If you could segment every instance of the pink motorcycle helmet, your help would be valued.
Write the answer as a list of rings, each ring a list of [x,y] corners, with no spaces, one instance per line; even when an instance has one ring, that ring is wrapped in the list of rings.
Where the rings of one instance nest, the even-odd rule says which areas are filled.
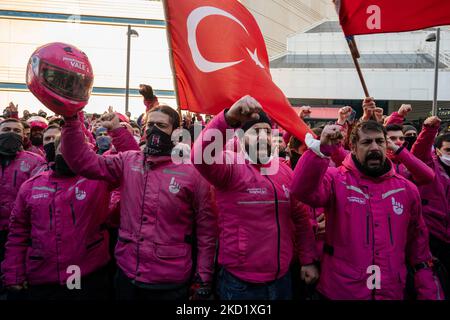
[[[28,63],[26,80],[28,88],[34,95],[39,100],[49,109],[56,114],[70,117],[75,115],[79,111],[83,109],[88,102],[92,89],[94,77],[92,67],[86,54],[74,46],[63,43],[51,43],[39,47],[31,56]]]

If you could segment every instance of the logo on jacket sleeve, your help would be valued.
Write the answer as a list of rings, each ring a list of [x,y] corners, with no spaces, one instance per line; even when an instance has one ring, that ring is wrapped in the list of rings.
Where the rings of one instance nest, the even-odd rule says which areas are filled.
[[[86,197],[86,192],[82,190],[78,189],[78,187],[76,187],[75,190],[75,195],[77,200],[81,200],[80,201],[85,199]]]
[[[172,177],[171,181],[169,185],[169,192],[171,192],[173,194],[177,194],[180,190],[181,187],[180,186],[175,180],[175,177]]]
[[[20,168],[21,171],[24,172],[29,172],[31,167],[30,164],[24,161],[21,161]]]
[[[391,198],[392,202],[393,210],[395,214],[400,215],[403,213],[403,205],[400,203],[396,201],[394,197]]]

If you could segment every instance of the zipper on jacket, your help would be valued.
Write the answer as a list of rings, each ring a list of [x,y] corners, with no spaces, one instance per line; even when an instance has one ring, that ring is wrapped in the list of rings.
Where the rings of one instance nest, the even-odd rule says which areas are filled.
[[[73,202],[70,202],[71,213],[73,222],[73,225],[77,224],[76,223],[76,218],[74,209]]]
[[[448,233],[449,224],[449,220],[450,218],[448,214],[447,213],[446,226],[446,236]],[[449,195],[450,184],[448,184],[446,190],[446,195]],[[446,212],[450,212],[448,204],[448,200],[446,204],[445,202],[445,207],[447,208]]]
[[[389,230],[391,245],[394,245],[393,238],[392,228],[391,221],[391,217],[389,213],[388,218],[388,222]]]
[[[61,249],[59,245],[58,240],[60,240],[58,236],[57,225],[56,223],[55,223],[56,241],[56,255],[57,255],[56,259],[56,263],[58,278],[58,283],[61,283],[61,279],[60,254],[60,249]],[[55,191],[53,194],[52,205],[55,215],[56,216],[56,212],[55,208],[56,208],[55,200],[58,190],[58,186],[56,182],[53,182],[54,189]],[[55,218],[55,222],[56,221],[56,217]]]
[[[372,232],[372,265],[376,265],[375,260],[375,232]],[[376,288],[373,288],[371,293],[372,299],[373,300],[375,300],[376,296]]]
[[[139,232],[139,236],[141,236],[142,224],[143,217],[144,213],[144,205],[146,192],[148,179],[148,171],[147,166],[145,162],[146,157],[144,155],[144,171],[146,176],[145,177],[145,182],[143,190],[143,197],[141,205],[141,215]],[[137,274],[140,262],[140,253],[139,255],[140,247],[140,239],[138,239],[136,245],[136,272]]]
[[[366,243],[367,245],[371,242],[369,240],[370,232],[370,225],[369,227],[370,221],[370,214],[369,209],[366,209]]]
[[[278,197],[276,189],[274,184],[271,179],[267,176],[266,176],[272,185],[274,191],[275,201],[276,220],[277,224],[277,270],[275,278],[275,280],[277,279],[280,271],[280,244],[281,246],[280,239],[281,235],[279,219],[278,201]]]
[[[52,230],[52,223],[53,217],[52,206],[53,205],[49,204],[49,209],[50,225],[50,230]]]
[[[17,186],[16,185],[17,175],[17,170],[14,171],[13,183],[13,187]]]
[[[368,201],[368,207],[366,210],[366,238],[367,244],[369,244],[370,230],[370,207],[371,209],[370,194],[367,188],[365,188],[366,194],[370,195],[369,196]],[[372,265],[375,265],[375,232],[373,231],[372,233]],[[372,300],[375,300],[376,292],[376,288],[373,288],[371,292],[371,296]],[[373,218],[372,221],[372,231],[373,229],[374,230],[373,222]]]

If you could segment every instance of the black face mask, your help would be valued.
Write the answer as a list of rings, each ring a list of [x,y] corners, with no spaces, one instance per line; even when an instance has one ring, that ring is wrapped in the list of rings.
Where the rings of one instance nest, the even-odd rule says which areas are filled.
[[[174,146],[170,135],[164,132],[155,126],[154,126],[146,130],[147,144],[145,151],[147,155],[165,156],[170,155],[172,150]]]
[[[54,141],[43,146],[46,156],[47,162],[54,162],[55,160],[55,146]]]
[[[41,146],[43,143],[43,136],[39,134],[35,134],[37,135],[32,135],[30,139],[30,140],[32,144],[32,145],[37,146]]]
[[[291,151],[290,159],[291,169],[294,170],[297,164],[301,157],[301,155],[299,153]]]
[[[57,174],[62,176],[71,177],[76,176],[76,173],[75,173],[69,168],[62,155],[60,154],[59,154],[55,156],[55,163],[52,167],[52,168]]]
[[[361,164],[358,160],[355,155],[352,154],[352,158],[355,164],[359,171],[363,173],[364,175],[375,178],[379,177],[387,173],[391,170],[391,167],[389,161],[385,160],[384,164],[380,166],[381,167],[375,169],[367,167],[367,165],[363,164]],[[380,157],[377,155],[369,155],[366,157],[366,161],[370,159],[370,158],[374,159]]]
[[[0,155],[7,156],[15,156],[22,146],[22,138],[21,136],[17,134],[12,132],[7,132],[9,133],[0,134]]]
[[[408,137],[404,137],[405,141],[408,143],[407,148],[410,151],[412,147],[416,141],[417,140],[417,136],[410,136]]]

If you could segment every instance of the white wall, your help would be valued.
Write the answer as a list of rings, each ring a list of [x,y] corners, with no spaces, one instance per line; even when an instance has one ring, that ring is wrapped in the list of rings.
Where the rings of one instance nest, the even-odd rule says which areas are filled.
[[[240,2],[246,6],[256,19],[263,33],[267,46],[268,52],[270,57],[280,54],[286,51],[286,41],[288,36],[302,30],[319,21],[327,18],[336,17],[334,6],[330,0],[240,0]]]
[[[355,37],[360,53],[414,53],[421,49],[427,49],[433,51],[436,43],[429,43],[424,40],[431,31],[416,31],[414,32],[366,35]],[[328,53],[349,54],[349,49],[343,33],[301,33],[289,38],[287,50],[289,53],[306,54],[324,54]],[[441,34],[441,51],[450,51],[450,31],[443,31]]]
[[[97,25],[89,24],[74,24],[58,22],[31,21],[21,20],[0,20],[0,81],[24,83],[26,66],[28,60],[34,50],[42,44],[53,42],[65,42],[77,46],[87,54],[92,64],[95,76],[94,86],[109,87],[125,87],[126,63],[127,28],[120,26]],[[139,38],[131,38],[130,88],[137,88],[140,83],[148,83],[159,89],[172,90],[173,87],[165,29],[133,27],[139,34]]]
[[[0,10],[7,10],[30,11],[71,14],[89,15],[104,16],[123,17],[149,19],[160,19],[163,15],[163,10],[161,1],[138,0],[1,0],[0,5]]]
[[[109,24],[75,23],[71,21],[49,21],[15,17],[15,18],[0,18],[0,82],[24,84],[26,67],[29,58],[34,50],[42,44],[57,41],[73,44],[83,50],[89,57],[95,74],[94,87],[126,88],[126,63],[127,29],[126,25]],[[148,26],[132,26],[139,34],[139,38],[131,38],[130,88],[137,89],[140,83],[150,84],[157,90],[174,90],[165,28]],[[56,1],[40,0],[15,1],[1,0],[0,10],[9,10],[90,15],[164,20],[161,3],[141,0],[122,1],[116,0],[89,1],[85,0]],[[0,89],[0,109],[3,109],[11,100],[34,111],[44,107],[30,92]],[[111,104],[124,113],[125,96],[93,95],[86,110],[90,112],[101,112]],[[141,112],[142,102],[139,96],[130,96],[130,111],[134,114]],[[172,106],[176,105],[175,99],[161,99]]]
[[[364,95],[356,70],[352,69],[271,69],[272,77],[275,82],[282,90],[288,98],[329,99],[361,99]],[[417,70],[413,69],[409,70],[397,69],[393,70],[379,69],[363,69],[363,71],[370,94],[380,100],[432,100],[433,96],[434,73],[434,69],[425,70],[421,69]],[[439,92],[438,99],[443,100],[450,101],[450,70],[441,70],[439,81]]]

